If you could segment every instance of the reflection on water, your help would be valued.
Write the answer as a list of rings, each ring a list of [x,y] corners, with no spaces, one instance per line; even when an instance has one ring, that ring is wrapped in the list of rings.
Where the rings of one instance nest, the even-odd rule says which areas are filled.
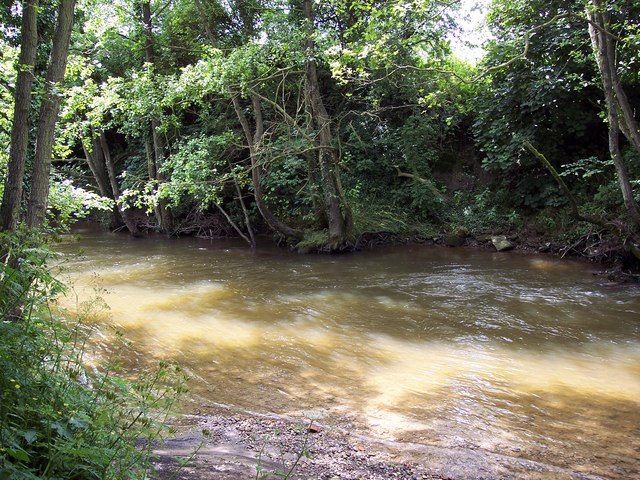
[[[139,239],[90,232],[79,242],[64,243],[59,249],[68,257],[68,274],[81,298],[89,298],[92,285],[106,288],[112,322],[122,326],[143,358],[169,358],[177,360],[195,377],[190,386],[201,412],[208,404],[221,403],[262,411],[293,413],[309,408],[322,409],[336,422],[348,417],[366,431],[401,440],[453,448],[476,449],[533,460],[584,473],[619,478],[640,477],[640,299],[636,290],[604,285],[581,264],[540,257],[412,246],[339,256],[302,256],[265,246],[253,252],[234,241],[153,238]],[[73,256],[81,248],[84,256]]]

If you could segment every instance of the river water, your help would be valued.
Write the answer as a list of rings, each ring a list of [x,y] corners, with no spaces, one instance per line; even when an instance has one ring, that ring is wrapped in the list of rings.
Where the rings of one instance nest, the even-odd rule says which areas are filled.
[[[571,478],[640,478],[640,290],[611,284],[592,273],[593,265],[539,256],[420,246],[391,247],[345,255],[321,256],[293,254],[266,243],[254,252],[235,240],[168,239],[160,236],[141,239],[86,230],[79,241],[66,240],[59,246],[68,275],[80,300],[90,299],[96,286],[111,309],[103,324],[120,326],[132,342],[131,361],[142,368],[160,358],[178,361],[191,376],[189,409],[200,414],[219,404],[257,412],[293,415],[310,410],[321,412],[326,421],[380,438],[460,452],[481,452],[491,458],[511,458],[528,462],[528,471],[558,469],[541,478],[558,478],[559,471]],[[533,478],[533,474],[512,473],[514,477]]]

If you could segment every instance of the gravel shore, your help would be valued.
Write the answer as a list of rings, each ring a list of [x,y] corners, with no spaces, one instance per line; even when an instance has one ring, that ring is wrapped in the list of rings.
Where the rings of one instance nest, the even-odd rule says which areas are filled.
[[[180,417],[177,435],[155,450],[156,478],[160,480],[188,480],[274,479],[279,478],[333,480],[383,480],[392,479],[417,480],[604,480],[600,476],[578,472],[570,468],[552,465],[535,460],[482,450],[475,447],[446,448],[369,436],[347,420],[337,426],[324,423],[322,417],[312,421],[302,415],[298,418],[272,414],[238,411],[224,407],[204,415],[187,415]]]
[[[259,478],[264,479],[283,478],[287,473],[291,479],[442,479],[446,477],[429,474],[422,466],[404,461],[388,448],[374,448],[370,440],[304,417],[299,419],[224,411],[204,416],[186,416],[181,420],[192,425],[191,429],[167,441],[161,448],[156,449],[158,478],[164,480],[172,479],[183,480],[189,479],[218,480]],[[185,467],[179,468],[179,460],[192,457]]]

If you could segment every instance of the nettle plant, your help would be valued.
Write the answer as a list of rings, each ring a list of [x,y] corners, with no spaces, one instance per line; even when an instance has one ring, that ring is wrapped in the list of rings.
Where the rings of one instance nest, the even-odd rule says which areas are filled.
[[[79,305],[74,313],[60,310],[53,300],[64,288],[47,264],[53,254],[40,241],[27,233],[1,237],[3,261],[0,269],[0,478],[27,479],[81,478],[86,479],[144,479],[150,477],[152,443],[168,432],[167,419],[185,390],[185,378],[178,367],[165,362],[134,380],[124,379],[119,352],[129,346],[119,331],[111,336],[110,353],[105,355],[92,345],[91,339],[97,328],[91,320],[105,304],[97,299]]]

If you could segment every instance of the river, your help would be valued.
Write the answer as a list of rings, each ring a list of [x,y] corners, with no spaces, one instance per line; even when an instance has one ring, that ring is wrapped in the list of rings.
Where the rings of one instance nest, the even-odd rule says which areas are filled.
[[[90,299],[96,286],[111,309],[103,324],[120,326],[132,343],[131,362],[140,368],[161,358],[178,361],[190,375],[191,410],[201,412],[220,404],[253,411],[288,414],[310,410],[321,412],[325,419],[377,437],[453,450],[483,452],[555,466],[571,473],[606,478],[640,478],[640,297],[638,288],[610,284],[588,264],[542,256],[420,246],[391,247],[336,256],[299,255],[265,243],[253,252],[239,241],[154,237],[140,239],[86,230],[76,242],[71,236],[57,248],[63,255],[66,274],[80,299]]]

